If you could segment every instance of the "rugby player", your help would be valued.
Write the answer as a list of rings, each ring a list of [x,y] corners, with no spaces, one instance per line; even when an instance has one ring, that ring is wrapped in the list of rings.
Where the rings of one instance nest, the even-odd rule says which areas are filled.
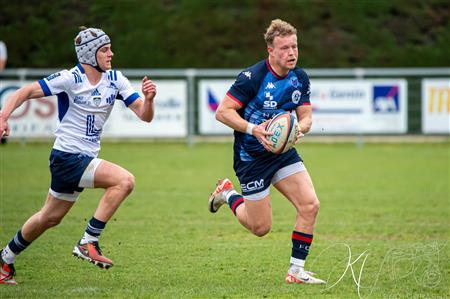
[[[101,188],[105,190],[92,217],[88,222],[84,234],[74,247],[73,254],[102,268],[110,268],[114,263],[102,254],[98,240],[107,223],[123,201],[132,191],[135,185],[135,178],[129,171],[111,162],[98,158],[102,129],[116,101],[121,101],[143,121],[150,122],[154,115],[154,100],[156,93],[156,85],[145,76],[142,81],[143,100],[135,91],[126,77],[119,71],[113,70],[111,64],[113,56],[110,37],[100,29],[82,27],[74,42],[79,63],[70,70],[63,70],[38,81],[22,87],[12,94],[0,112],[0,137],[9,135],[8,119],[15,109],[28,100],[56,94],[58,101],[58,114],[59,122],[55,132],[56,138],[49,159],[49,164],[51,175],[51,183],[45,203],[39,211],[30,217],[1,252],[0,257],[1,268],[0,284],[16,284],[14,263],[16,257],[49,228],[58,225],[79,197],[84,188]]]
[[[216,112],[216,119],[234,130],[234,170],[239,180],[242,193],[237,193],[230,180],[226,178],[219,181],[208,202],[210,212],[215,213],[226,202],[240,223],[253,234],[261,237],[270,232],[272,223],[272,212],[269,193],[271,184],[288,199],[296,210],[296,218],[292,235],[292,253],[290,259],[290,265],[285,278],[286,283],[301,283],[318,284],[326,283],[305,269],[305,263],[313,238],[313,232],[319,208],[319,202],[310,176],[295,147],[283,154],[277,155],[267,151],[270,147],[270,133],[265,130],[266,123],[277,113],[287,111],[294,111],[298,117],[299,132],[297,139],[310,130],[312,123],[312,111],[310,103],[310,82],[307,73],[297,66],[298,56],[297,30],[287,22],[277,19],[271,22],[264,35],[267,46],[268,58],[261,61],[241,72],[221,102]]]

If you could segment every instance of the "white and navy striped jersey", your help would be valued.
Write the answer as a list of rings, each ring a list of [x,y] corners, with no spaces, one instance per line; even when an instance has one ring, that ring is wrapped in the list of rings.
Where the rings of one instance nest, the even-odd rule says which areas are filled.
[[[99,83],[94,86],[89,81],[81,64],[80,64],[69,70],[63,70],[38,81],[45,95],[57,95],[58,101],[58,116],[59,122],[55,132],[56,138],[53,148],[62,151],[72,153],[81,153],[96,157],[100,149],[100,139],[103,127],[111,112],[116,99],[122,100],[127,107],[139,98],[139,94],[135,92],[127,78],[120,71],[112,70],[102,73],[102,77]]]

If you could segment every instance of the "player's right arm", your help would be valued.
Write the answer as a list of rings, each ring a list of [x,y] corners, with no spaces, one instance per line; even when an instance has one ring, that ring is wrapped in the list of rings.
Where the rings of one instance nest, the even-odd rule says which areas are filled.
[[[9,98],[3,106],[3,107],[0,111],[0,133],[1,137],[5,136],[9,136],[9,131],[8,120],[11,114],[26,101],[35,98],[40,98],[44,96],[44,92],[38,82],[34,82],[19,89],[14,92]]]
[[[270,149],[271,143],[266,137],[272,134],[268,132],[265,129],[267,121],[259,125],[255,125],[252,129],[248,131],[249,125],[252,126],[251,124],[240,116],[237,111],[243,107],[240,104],[232,99],[227,95],[220,103],[218,108],[216,112],[216,119],[231,128],[237,131],[245,133],[250,133],[258,139],[263,145],[266,149]]]

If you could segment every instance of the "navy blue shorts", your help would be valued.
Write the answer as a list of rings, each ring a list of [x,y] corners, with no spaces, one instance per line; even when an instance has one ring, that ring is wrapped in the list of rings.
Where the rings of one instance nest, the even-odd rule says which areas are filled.
[[[51,175],[51,190],[60,193],[72,194],[75,192],[82,192],[84,188],[79,187],[79,183],[82,176],[88,165],[95,158],[82,154],[77,154],[69,153],[53,149],[51,152],[49,160],[49,164]]]
[[[234,163],[234,169],[240,183],[242,194],[246,199],[253,200],[258,200],[269,194],[268,191],[271,184],[277,182],[281,178],[278,172],[281,169],[283,173],[281,176],[285,177],[291,174],[305,170],[302,160],[295,149],[292,149],[281,155],[270,154],[268,153],[251,161],[241,161],[239,156],[235,156]]]

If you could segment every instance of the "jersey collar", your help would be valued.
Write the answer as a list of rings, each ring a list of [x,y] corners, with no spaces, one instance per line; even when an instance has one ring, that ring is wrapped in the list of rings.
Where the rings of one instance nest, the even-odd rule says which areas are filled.
[[[290,74],[288,73],[287,75],[283,76],[279,76],[273,69],[270,64],[268,59],[265,60],[266,64],[266,65],[271,73],[278,79],[280,79],[280,80],[285,78]]]

